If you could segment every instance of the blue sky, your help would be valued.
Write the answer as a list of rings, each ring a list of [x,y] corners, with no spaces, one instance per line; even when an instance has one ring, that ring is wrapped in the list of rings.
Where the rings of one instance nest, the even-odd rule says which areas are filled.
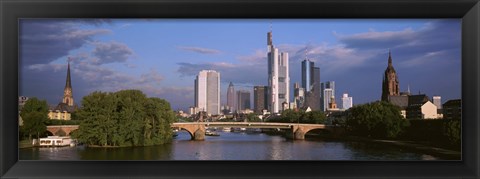
[[[193,105],[193,85],[195,76],[200,70],[211,69],[221,72],[221,104],[226,102],[226,89],[229,82],[233,82],[237,90],[244,89],[251,90],[253,85],[267,85],[266,33],[272,28],[274,45],[281,51],[289,52],[291,88],[294,82],[300,82],[301,61],[305,58],[305,49],[308,56],[321,70],[321,82],[336,81],[336,98],[347,92],[353,99],[355,105],[380,100],[382,75],[387,65],[388,50],[391,50],[394,65],[399,77],[401,91],[406,91],[408,85],[412,93],[425,93],[430,97],[434,95],[442,95],[442,102],[461,97],[461,19],[279,19],[116,19],[21,19],[20,24],[20,95],[45,99],[52,105],[58,104],[62,99],[65,82],[67,58],[71,58],[72,82],[74,98],[80,106],[82,97],[94,91],[116,91],[124,89],[140,89],[149,96],[163,98],[170,102],[174,110],[184,110]]]

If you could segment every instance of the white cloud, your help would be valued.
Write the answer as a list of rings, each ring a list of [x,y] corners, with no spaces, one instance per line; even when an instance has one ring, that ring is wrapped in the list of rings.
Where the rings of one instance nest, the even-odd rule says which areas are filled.
[[[204,54],[217,54],[221,53],[221,51],[214,49],[205,48],[199,47],[179,46],[181,47],[177,47],[177,48],[187,51],[199,53]]]

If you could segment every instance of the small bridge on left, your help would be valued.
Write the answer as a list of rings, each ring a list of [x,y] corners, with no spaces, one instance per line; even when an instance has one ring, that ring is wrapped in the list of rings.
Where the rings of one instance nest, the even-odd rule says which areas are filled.
[[[53,135],[62,136],[70,136],[70,133],[73,131],[78,129],[79,127],[79,125],[49,125],[51,126],[47,126],[47,131],[51,132]]]

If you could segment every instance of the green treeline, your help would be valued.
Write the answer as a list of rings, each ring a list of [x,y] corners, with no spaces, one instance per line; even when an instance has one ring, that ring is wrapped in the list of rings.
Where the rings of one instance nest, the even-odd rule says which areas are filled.
[[[436,146],[444,147],[459,150],[461,147],[461,120],[459,119],[448,120],[444,119],[422,119],[410,120],[406,119],[401,116],[400,108],[390,103],[381,101],[355,106],[346,111],[346,120],[342,125],[347,129],[348,135],[360,136],[378,139],[388,138],[398,140],[419,141],[426,142]]]
[[[287,109],[287,110],[282,111],[281,115],[277,117],[270,118],[267,122],[275,122],[296,123],[300,123],[319,124],[323,124],[325,121],[326,117],[324,113],[320,111],[315,111],[305,112],[301,110],[297,111],[291,109]]]
[[[371,103],[355,106],[347,110],[346,120],[345,125],[348,132],[354,135],[377,138],[392,138],[396,137],[402,133],[405,128],[409,126],[409,121],[404,118],[401,114],[399,107],[387,102],[381,101]]]
[[[82,108],[75,113],[82,121],[79,126],[79,129],[73,132],[72,136],[81,142],[93,146],[140,146],[157,145],[170,142],[172,139],[172,130],[169,125],[174,121],[175,116],[168,102],[162,99],[156,98],[147,98],[145,94],[138,90],[125,90],[112,93],[102,92],[94,92],[82,98]]]
[[[459,150],[461,149],[461,119],[442,119],[428,120],[418,119],[416,120],[410,120],[410,126],[404,130],[406,131],[398,138],[405,140],[420,141],[427,141],[433,144],[438,144],[439,146]]]

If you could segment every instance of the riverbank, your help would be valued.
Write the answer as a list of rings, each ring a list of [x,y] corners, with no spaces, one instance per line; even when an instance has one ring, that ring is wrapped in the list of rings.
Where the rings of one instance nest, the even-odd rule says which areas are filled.
[[[372,139],[363,137],[353,136],[349,136],[335,137],[324,135],[309,135],[309,138],[321,139],[332,140],[349,141],[369,143],[374,143],[400,147],[404,149],[424,153],[429,155],[436,156],[443,158],[446,160],[461,160],[461,152],[443,148],[433,146],[426,144],[413,141],[388,140],[382,139]]]
[[[26,148],[30,148],[34,147],[32,143],[32,141],[27,139],[28,140],[23,140],[19,141],[19,142],[18,144],[20,149]]]

